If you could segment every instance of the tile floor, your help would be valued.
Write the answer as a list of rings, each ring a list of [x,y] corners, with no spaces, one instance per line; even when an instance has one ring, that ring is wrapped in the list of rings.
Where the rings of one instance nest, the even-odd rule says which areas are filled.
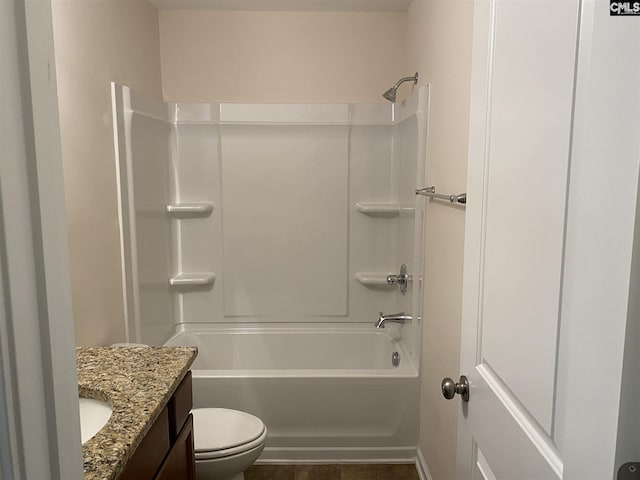
[[[330,465],[324,464],[322,465],[255,465],[245,472],[245,480],[420,480],[414,464],[350,464]]]

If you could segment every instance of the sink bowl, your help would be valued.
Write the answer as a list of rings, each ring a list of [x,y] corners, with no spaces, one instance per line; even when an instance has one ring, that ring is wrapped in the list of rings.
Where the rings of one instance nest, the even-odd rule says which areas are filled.
[[[79,397],[80,422],[81,430],[81,440],[83,444],[85,443],[99,432],[108,421],[112,413],[112,407],[106,402],[101,400],[81,397]]]

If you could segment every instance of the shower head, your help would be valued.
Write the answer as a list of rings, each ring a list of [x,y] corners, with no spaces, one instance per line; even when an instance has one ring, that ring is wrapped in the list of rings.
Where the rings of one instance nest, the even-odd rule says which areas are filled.
[[[418,83],[418,73],[416,72],[414,76],[401,78],[396,84],[381,95],[386,99],[393,103],[397,102],[396,99],[397,90],[402,83],[410,81],[413,81],[414,85]]]
[[[393,87],[389,89],[381,96],[393,103],[397,100],[396,99],[397,88]]]

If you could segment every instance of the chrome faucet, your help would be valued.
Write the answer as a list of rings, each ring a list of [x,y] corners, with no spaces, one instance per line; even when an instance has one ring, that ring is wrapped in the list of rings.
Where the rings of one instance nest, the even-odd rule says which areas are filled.
[[[411,321],[413,319],[411,315],[406,315],[402,312],[394,314],[389,314],[385,315],[383,312],[379,312],[379,316],[377,321],[375,324],[375,328],[385,328],[384,325],[387,322],[392,322],[403,323],[407,321]]]

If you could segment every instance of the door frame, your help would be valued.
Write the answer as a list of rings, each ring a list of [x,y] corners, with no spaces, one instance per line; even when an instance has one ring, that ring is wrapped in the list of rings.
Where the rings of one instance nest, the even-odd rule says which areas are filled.
[[[9,0],[0,3],[3,40],[0,45],[2,60],[2,132],[0,172],[0,382],[0,421],[6,429],[0,439],[0,454],[3,461],[0,478],[79,479],[83,477],[73,323],[69,273],[67,236],[54,55],[51,0]]]

